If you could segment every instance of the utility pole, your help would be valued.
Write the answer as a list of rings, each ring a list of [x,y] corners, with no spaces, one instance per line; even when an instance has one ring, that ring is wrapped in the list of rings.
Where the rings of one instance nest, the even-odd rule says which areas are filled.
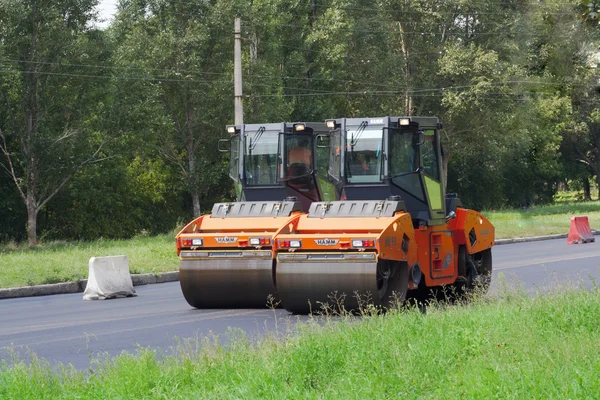
[[[235,40],[234,47],[234,97],[235,111],[234,122],[236,125],[243,124],[243,113],[242,90],[242,78],[241,55],[241,21],[239,17],[236,17],[234,23],[234,36]]]

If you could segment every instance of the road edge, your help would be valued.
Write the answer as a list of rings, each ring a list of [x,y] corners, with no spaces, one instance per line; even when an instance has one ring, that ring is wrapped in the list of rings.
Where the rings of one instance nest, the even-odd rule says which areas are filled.
[[[82,293],[85,289],[87,284],[87,279],[83,279],[75,282],[66,282],[31,286],[8,288],[0,288],[0,300],[5,299],[25,297],[33,297],[60,294]],[[151,284],[171,282],[179,281],[179,270],[155,274],[131,274],[133,286],[139,286]],[[555,235],[538,236],[495,240],[494,245],[501,245],[567,238],[568,234],[553,234]],[[593,235],[600,235],[600,231],[594,230]]]
[[[30,286],[9,288],[4,288],[0,289],[0,300],[4,299],[24,297],[33,297],[60,294],[83,293],[87,284],[87,279],[83,279],[75,282],[68,282]],[[139,286],[151,284],[179,281],[179,271],[172,271],[168,272],[155,274],[131,274],[133,286]]]

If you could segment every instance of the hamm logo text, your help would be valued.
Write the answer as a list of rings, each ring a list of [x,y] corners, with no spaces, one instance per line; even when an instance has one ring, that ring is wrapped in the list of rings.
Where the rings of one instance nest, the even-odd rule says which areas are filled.
[[[236,237],[230,237],[224,236],[226,237],[216,237],[215,239],[218,243],[225,244],[229,244],[237,242],[238,238]]]
[[[324,246],[332,246],[337,245],[337,244],[339,241],[339,239],[330,239],[326,238],[324,239],[316,239],[314,240],[317,245]]]

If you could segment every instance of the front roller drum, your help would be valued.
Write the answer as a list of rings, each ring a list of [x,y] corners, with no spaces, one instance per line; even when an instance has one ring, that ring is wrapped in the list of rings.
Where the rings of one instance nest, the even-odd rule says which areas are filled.
[[[266,308],[270,303],[269,299],[272,295],[272,304],[276,303],[276,291],[273,282],[273,261],[270,257],[266,259],[212,259],[180,260],[180,283],[183,294],[186,300],[192,307],[204,309],[211,308]]]
[[[383,260],[377,260],[374,254],[371,261],[347,260],[340,258],[324,259],[320,257],[315,260],[309,256],[304,260],[287,260],[283,257],[278,258],[276,269],[276,281],[279,297],[284,308],[291,312],[302,314],[333,310],[357,311],[363,309],[369,304],[380,307],[389,308],[404,301],[408,287],[408,271],[405,263]]]

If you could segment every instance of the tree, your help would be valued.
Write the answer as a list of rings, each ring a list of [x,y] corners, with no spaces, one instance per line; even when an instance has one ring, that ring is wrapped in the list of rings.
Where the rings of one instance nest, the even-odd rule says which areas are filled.
[[[537,74],[555,82],[553,86],[544,88],[545,92],[553,91],[552,96],[561,96],[564,100],[561,105],[557,100],[553,103],[558,105],[549,116],[560,116],[553,126],[561,128],[561,152],[564,177],[582,181],[586,197],[589,198],[589,180],[594,174],[600,189],[600,109],[597,99],[599,87],[598,82],[600,75],[598,71],[598,42],[600,31],[598,27],[598,8],[600,4],[596,1],[578,1],[566,2],[555,0],[543,4],[548,15],[541,18],[534,19],[539,33],[535,50],[530,58]],[[577,17],[581,17],[581,21],[576,21]]]
[[[225,1],[173,2],[164,0],[142,1],[122,1],[115,28],[115,34],[119,41],[116,53],[117,65],[121,67],[131,66],[132,71],[137,71],[137,78],[146,80],[145,91],[150,95],[140,103],[139,107],[147,107],[147,103],[159,102],[165,123],[152,129],[158,137],[162,157],[175,167],[184,186],[191,196],[194,216],[201,215],[201,203],[214,197],[215,193],[226,194],[228,188],[226,175],[216,148],[216,141],[222,134],[233,113],[232,79],[231,66],[233,43],[232,27],[233,21],[233,4]]]
[[[63,0],[55,2],[10,0],[0,3],[0,51],[3,67],[0,85],[0,154],[4,157],[1,166],[10,177],[27,209],[27,235],[30,245],[37,242],[37,215],[51,199],[55,197],[84,166],[102,159],[102,140],[92,118],[101,80],[88,79],[79,66],[83,63],[102,59],[102,34],[88,26],[93,19],[96,0]]]

